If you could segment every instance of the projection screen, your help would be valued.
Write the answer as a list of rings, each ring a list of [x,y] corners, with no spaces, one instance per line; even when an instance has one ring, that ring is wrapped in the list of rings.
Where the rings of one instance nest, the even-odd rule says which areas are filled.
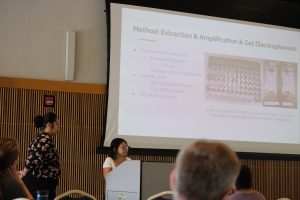
[[[104,146],[109,146],[112,139],[116,137],[121,137],[126,139],[131,147],[138,148],[163,149],[179,149],[184,145],[198,139],[203,139],[221,141],[227,143],[238,152],[250,152],[300,154],[299,105],[299,93],[300,31],[297,29],[191,14],[165,10],[112,3],[110,13],[110,64],[107,120]]]

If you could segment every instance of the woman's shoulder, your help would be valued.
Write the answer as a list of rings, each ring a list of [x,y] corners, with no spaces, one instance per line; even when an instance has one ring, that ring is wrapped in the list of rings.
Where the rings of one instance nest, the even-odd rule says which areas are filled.
[[[16,184],[17,182],[13,177],[9,176],[0,176],[0,182],[1,184],[6,183],[7,185],[10,184]]]
[[[113,159],[112,158],[108,156],[109,157],[106,157],[105,161],[113,161]]]
[[[110,157],[106,157],[105,161],[103,162],[106,164],[108,164],[109,162],[109,164],[114,162],[112,158]]]
[[[255,192],[253,192],[257,195],[256,196],[263,200],[265,200],[265,196],[260,192],[255,190]]]
[[[46,133],[41,131],[42,132],[40,132],[35,136],[33,141],[38,141],[42,139],[47,139],[47,140],[52,138],[47,134]]]
[[[49,134],[45,132],[42,132],[39,134],[40,138],[44,138],[48,140],[52,140],[52,138]]]
[[[103,164],[103,168],[113,168],[114,167],[114,163],[112,158],[111,157],[107,157],[104,162]]]
[[[242,192],[238,191],[234,193],[231,195],[229,195],[227,199],[230,200],[240,200],[248,198],[259,200],[265,200],[265,198],[263,194],[258,191],[255,190],[251,192]]]
[[[35,141],[38,143],[52,143],[52,137],[46,133],[44,132],[39,133],[35,138]]]
[[[20,183],[14,178],[10,176],[3,176],[5,177],[1,177],[0,182],[1,187],[3,191],[1,192],[3,192],[10,195],[10,194],[14,193],[18,194],[21,190],[23,193],[23,189],[21,189],[22,187]]]

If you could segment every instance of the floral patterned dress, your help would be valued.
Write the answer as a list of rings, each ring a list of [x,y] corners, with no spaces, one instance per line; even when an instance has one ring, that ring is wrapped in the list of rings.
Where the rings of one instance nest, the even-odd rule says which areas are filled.
[[[61,173],[59,160],[59,156],[53,142],[53,138],[45,132],[40,132],[35,138],[31,145],[29,146],[28,151],[29,151],[29,155],[25,163],[26,168],[31,170],[31,173],[34,177],[39,178],[57,179],[60,177]]]

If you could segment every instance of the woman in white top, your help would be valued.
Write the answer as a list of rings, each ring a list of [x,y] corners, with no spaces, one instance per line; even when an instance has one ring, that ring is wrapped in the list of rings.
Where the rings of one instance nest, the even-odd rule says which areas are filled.
[[[111,149],[109,155],[110,156],[106,158],[103,164],[103,175],[105,179],[108,173],[109,173],[125,161],[127,160],[131,160],[131,159],[127,157],[128,151],[128,146],[127,141],[121,138],[116,138],[112,140],[111,145]]]

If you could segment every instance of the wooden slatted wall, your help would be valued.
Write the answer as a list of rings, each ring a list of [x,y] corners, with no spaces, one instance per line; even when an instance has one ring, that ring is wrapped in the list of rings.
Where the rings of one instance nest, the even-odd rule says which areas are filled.
[[[55,112],[59,116],[61,123],[61,128],[55,140],[61,157],[62,175],[58,190],[58,194],[71,189],[78,189],[83,190],[97,197],[97,199],[104,199],[104,181],[102,177],[102,163],[107,155],[96,154],[96,149],[100,143],[100,136],[103,130],[104,110],[105,100],[106,96],[103,88],[98,90],[93,89],[88,85],[84,85],[84,90],[78,91],[68,83],[71,89],[64,87],[50,87],[42,81],[38,82],[29,80],[27,81],[22,79],[22,84],[18,84],[19,80],[4,79],[0,77],[0,137],[10,137],[15,138],[20,142],[21,152],[19,163],[19,169],[23,168],[24,161],[27,155],[27,148],[37,131],[33,126],[33,119],[36,114],[43,114],[49,111]],[[241,162],[247,164],[253,170],[254,180],[254,187],[263,193],[269,199],[276,199],[280,197],[288,197],[294,200],[300,200],[300,161],[268,160],[241,160]],[[146,155],[140,156],[131,156],[132,159],[138,159],[143,161],[164,162],[175,162],[175,157],[150,156]],[[56,99],[56,104],[54,108],[43,107],[43,99],[45,94],[54,95]],[[24,89],[24,82],[32,84],[26,84]],[[61,86],[66,83],[60,83]]]

